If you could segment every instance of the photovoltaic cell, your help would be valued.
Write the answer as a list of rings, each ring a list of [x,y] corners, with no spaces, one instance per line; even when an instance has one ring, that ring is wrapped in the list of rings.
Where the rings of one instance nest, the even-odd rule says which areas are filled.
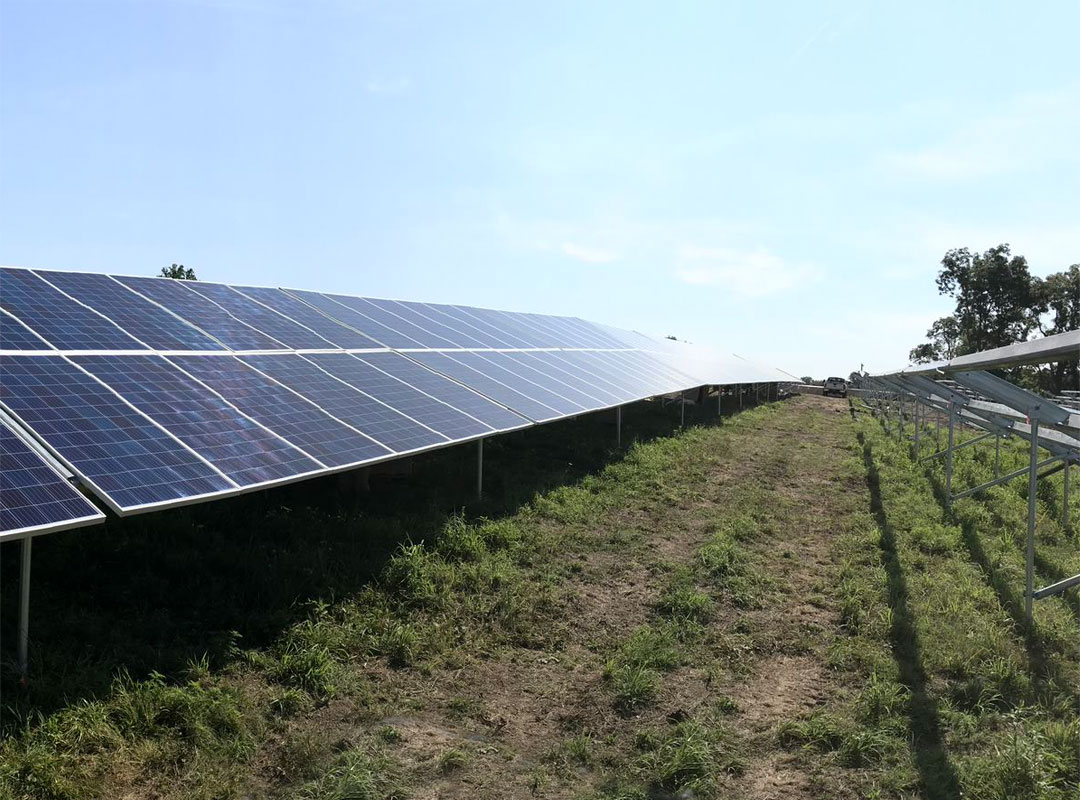
[[[345,349],[358,349],[377,348],[382,346],[369,337],[331,319],[323,313],[281,289],[273,288],[237,286],[236,290],[313,330],[337,347]]]
[[[42,278],[102,314],[151,348],[161,350],[222,350],[222,345],[170,313],[131,291],[106,275],[87,272],[42,272]]]
[[[441,373],[537,422],[552,420],[565,414],[541,401],[529,393],[530,386],[513,376],[490,374],[499,372],[488,363],[482,363],[475,368],[445,353],[431,352],[417,352],[409,355],[428,368]],[[518,381],[519,389],[503,381]],[[464,354],[454,353],[459,356]]]
[[[551,351],[516,353],[514,357],[522,362],[543,370],[566,383],[581,387],[590,394],[605,401],[607,405],[619,403],[638,398],[633,392],[629,392],[625,387],[616,385],[596,373],[585,368],[580,364],[559,358],[559,353]]]
[[[166,503],[192,497],[235,490],[235,486],[179,442],[128,405],[106,387],[59,356],[0,356],[0,402],[60,455],[64,461],[119,509],[129,510],[143,505]]]
[[[452,358],[509,385],[523,393],[557,409],[561,414],[568,415],[576,414],[596,405],[594,401],[587,399],[576,400],[569,396],[572,392],[562,393],[563,387],[521,368],[511,359],[507,358],[501,353],[487,353],[463,352],[450,354]]]
[[[520,353],[482,353],[482,357],[497,364],[534,383],[575,403],[585,409],[602,408],[617,401],[606,393],[589,386],[577,385],[566,375],[537,362],[527,363]]]
[[[389,455],[392,451],[332,417],[311,402],[231,356],[172,356],[170,360],[206,384],[243,412],[329,466],[335,467],[368,461]]]
[[[512,430],[528,424],[529,420],[468,388],[442,375],[431,371],[403,355],[387,352],[380,353],[355,354],[356,358],[382,370],[480,420],[496,430]]]
[[[0,473],[4,477],[0,482],[0,538],[33,532],[42,533],[52,530],[75,527],[102,520],[105,516],[37,455],[7,426],[0,422]]]
[[[122,276],[115,276],[116,280],[145,296],[209,334],[231,350],[274,350],[287,349],[285,345],[254,329],[232,316],[219,305],[187,288],[184,281],[159,278],[145,278]]]
[[[531,348],[550,347],[558,347],[549,336],[545,336],[519,318],[518,315],[493,310],[463,306],[452,306],[453,312],[462,316],[467,319],[474,319],[491,329],[504,332],[512,336],[520,343],[514,346]]]
[[[332,300],[349,308],[367,318],[384,329],[418,343],[412,347],[439,348],[452,348],[464,346],[408,319],[397,309],[388,308],[388,301],[380,301],[343,295],[326,295]],[[408,347],[404,344],[395,346]]]
[[[493,432],[493,428],[432,397],[385,372],[348,354],[306,355],[311,361],[334,376],[394,408],[452,440],[462,439]]]
[[[319,464],[243,415],[220,398],[159,356],[120,357],[116,356],[93,356],[74,359],[77,363],[102,380],[138,409],[151,418],[241,486],[248,486],[290,478],[321,469]]]
[[[64,350],[137,350],[147,349],[108,320],[72,300],[28,270],[13,268],[0,268],[0,307],[8,311],[57,348]]]
[[[485,346],[499,348],[515,348],[528,347],[529,343],[513,334],[509,329],[498,329],[488,323],[467,314],[460,308],[448,305],[424,303],[416,304],[444,321],[449,325],[456,326],[463,331],[467,331],[486,343]]]
[[[346,305],[335,301],[331,296],[309,291],[289,290],[291,294],[343,324],[360,332],[385,347],[400,348],[414,348],[423,346],[420,342],[380,323],[368,316],[362,314]]]
[[[188,288],[206,297],[219,305],[236,318],[291,348],[298,349],[326,349],[336,346],[315,332],[280,314],[225,285],[200,282],[193,282]]]
[[[657,388],[655,384],[650,384],[638,375],[629,371],[625,366],[614,362],[607,358],[611,353],[599,352],[565,351],[537,354],[582,370],[585,374],[594,375],[623,391],[628,398],[638,399],[650,396]]]
[[[422,330],[426,335],[438,337],[442,341],[450,342],[452,346],[465,348],[490,347],[482,338],[478,338],[475,333],[451,324],[421,307],[421,304],[389,300],[379,300],[368,298],[362,298],[366,302],[395,315],[415,325],[418,330]]]
[[[292,354],[244,356],[241,360],[304,396],[331,414],[396,452],[403,452],[445,443],[447,438],[421,425],[417,422],[333,377],[302,356]]]
[[[52,348],[18,320],[0,309],[0,350],[48,350]]]

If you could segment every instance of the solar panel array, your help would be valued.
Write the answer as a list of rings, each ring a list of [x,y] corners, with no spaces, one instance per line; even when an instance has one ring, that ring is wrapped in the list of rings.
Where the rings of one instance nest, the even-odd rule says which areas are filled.
[[[777,381],[785,377],[750,365],[718,368],[710,357],[691,358],[669,343],[572,318],[271,288],[4,267],[0,269],[0,406],[88,489],[117,513],[127,514],[233,494],[336,471],[711,383]],[[44,525],[34,515],[53,516],[56,528],[78,523],[98,513],[62,478],[19,448],[20,438],[9,429],[4,435],[5,488],[1,537]],[[7,487],[8,460],[30,487],[17,496]]]

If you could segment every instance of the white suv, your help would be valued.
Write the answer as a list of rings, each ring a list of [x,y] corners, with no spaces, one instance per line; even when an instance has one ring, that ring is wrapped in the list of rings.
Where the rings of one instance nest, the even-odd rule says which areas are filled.
[[[837,377],[829,377],[824,381],[822,392],[823,396],[835,395],[842,398],[846,398],[847,394],[847,383],[844,379]]]

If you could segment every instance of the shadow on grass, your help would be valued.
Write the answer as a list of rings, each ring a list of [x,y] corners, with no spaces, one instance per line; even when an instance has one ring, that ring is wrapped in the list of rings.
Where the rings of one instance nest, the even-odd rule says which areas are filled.
[[[484,499],[475,500],[476,445],[452,447],[407,459],[408,474],[371,476],[369,490],[362,490],[352,472],[220,501],[123,519],[112,517],[101,526],[40,537],[34,541],[31,603],[30,682],[21,687],[13,670],[18,608],[19,543],[4,544],[0,564],[2,606],[2,726],[8,728],[33,713],[44,713],[107,692],[118,673],[140,678],[157,671],[174,680],[182,676],[189,661],[207,657],[212,667],[229,660],[234,647],[262,647],[274,641],[286,627],[307,615],[311,604],[349,597],[377,578],[387,560],[404,541],[419,542],[437,535],[453,514],[494,519],[513,514],[538,493],[577,482],[622,456],[615,446],[614,411],[604,411],[490,438],[484,442]],[[679,405],[643,402],[623,407],[623,448],[679,431]],[[687,406],[686,425],[722,424],[713,399],[702,406]],[[725,398],[724,417],[737,412],[737,398]]]
[[[871,445],[860,431],[857,437],[863,449],[863,457],[871,499],[871,509],[881,533],[881,557],[888,581],[889,600],[892,613],[890,636],[892,651],[899,669],[900,681],[912,692],[909,713],[916,762],[924,795],[932,800],[942,800],[960,797],[960,786],[957,774],[945,751],[936,700],[928,694],[928,679],[922,664],[921,644],[908,603],[908,592],[904,571],[897,552],[895,534],[888,520],[881,496],[879,472],[874,461]]]

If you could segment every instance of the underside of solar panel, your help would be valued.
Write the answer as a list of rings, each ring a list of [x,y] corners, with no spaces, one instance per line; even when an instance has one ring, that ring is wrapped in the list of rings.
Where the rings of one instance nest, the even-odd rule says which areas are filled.
[[[3,473],[0,537],[92,524],[103,517],[44,457],[51,458],[117,514],[126,514],[202,501],[356,467],[707,384],[777,382],[788,376],[735,359],[720,360],[699,350],[574,318],[284,289],[101,274],[2,267],[0,271],[0,405],[12,427],[3,424]]]

